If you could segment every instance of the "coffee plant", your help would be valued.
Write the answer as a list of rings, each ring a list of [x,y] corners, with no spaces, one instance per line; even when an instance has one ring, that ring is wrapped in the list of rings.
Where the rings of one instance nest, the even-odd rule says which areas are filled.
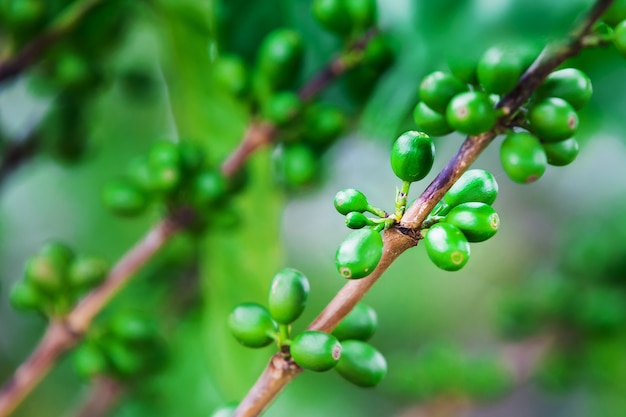
[[[182,0],[0,0],[0,325],[4,336],[0,345],[0,416],[194,416],[321,415],[404,416],[519,415],[622,416],[626,413],[626,317],[624,196],[624,78],[626,74],[626,0],[459,2],[328,0],[251,2]]]

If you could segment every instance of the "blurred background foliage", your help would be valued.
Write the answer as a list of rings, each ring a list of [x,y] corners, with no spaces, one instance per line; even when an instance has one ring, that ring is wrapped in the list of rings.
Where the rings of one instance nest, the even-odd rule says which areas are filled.
[[[374,391],[354,387],[334,375],[307,372],[290,384],[266,415],[416,416],[415,406],[435,395],[445,400],[457,398],[459,389],[449,377],[460,372],[475,375],[478,368],[454,365],[498,356],[504,335],[521,337],[552,329],[586,305],[583,295],[599,287],[617,296],[608,331],[571,330],[551,368],[519,389],[494,392],[472,415],[543,416],[625,415],[626,339],[624,240],[626,196],[626,95],[623,91],[626,63],[611,47],[585,51],[569,63],[586,71],[594,83],[592,103],[581,112],[580,156],[570,167],[549,170],[540,182],[526,187],[509,181],[500,166],[496,143],[473,166],[491,170],[501,184],[496,206],[503,223],[496,238],[474,247],[469,264],[459,273],[442,272],[429,262],[421,246],[409,250],[392,267],[364,300],[378,311],[379,329],[372,342],[389,360],[388,378]],[[190,139],[202,145],[217,164],[238,144],[251,118],[248,107],[219,87],[213,64],[221,54],[238,54],[251,66],[262,37],[277,26],[296,29],[305,41],[305,60],[299,86],[342,50],[342,43],[314,22],[308,0],[232,1],[170,0],[108,0],[95,7],[70,35],[55,42],[38,64],[0,86],[0,133],[4,150],[36,138],[35,152],[0,179],[0,379],[6,380],[36,344],[46,323],[38,316],[16,314],[6,301],[10,286],[21,277],[24,261],[48,239],[61,239],[78,250],[103,256],[114,263],[160,215],[158,208],[134,220],[114,218],[100,203],[104,182],[121,174],[126,163],[161,139]],[[336,246],[347,233],[331,202],[336,191],[350,186],[364,191],[372,203],[391,210],[397,181],[388,166],[388,149],[398,133],[414,128],[411,116],[421,78],[435,69],[445,69],[448,55],[477,56],[495,41],[524,39],[540,45],[565,35],[592,1],[486,0],[379,1],[379,25],[394,53],[394,61],[375,83],[356,87],[372,93],[357,101],[346,94],[348,81],[342,78],[321,94],[321,99],[340,107],[350,118],[349,130],[322,156],[318,182],[297,190],[287,190],[276,180],[271,148],[255,153],[248,166],[249,185],[233,202],[226,220],[214,224],[202,235],[182,235],[173,240],[108,307],[102,316],[127,307],[156,317],[169,352],[164,368],[153,377],[131,382],[114,416],[209,416],[220,404],[241,399],[264,367],[273,349],[252,350],[239,346],[226,330],[226,318],[236,304],[246,301],[265,302],[268,284],[275,272],[286,265],[303,271],[313,284],[309,306],[294,328],[304,329],[343,284],[332,263]],[[75,375],[68,355],[19,409],[16,416],[67,416],[87,394],[89,386]],[[0,57],[22,47],[45,28],[71,1],[0,0],[0,9],[44,7],[44,15],[0,24]],[[568,310],[551,321],[532,311],[544,283],[568,279]],[[462,138],[455,134],[436,140],[437,156],[432,174],[412,189],[414,198],[459,147]],[[588,310],[591,322],[607,301],[601,296]]]

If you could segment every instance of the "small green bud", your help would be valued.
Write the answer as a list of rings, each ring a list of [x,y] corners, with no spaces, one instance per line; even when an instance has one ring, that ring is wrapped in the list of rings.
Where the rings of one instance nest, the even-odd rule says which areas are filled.
[[[339,191],[334,198],[334,205],[336,209],[340,214],[347,215],[351,212],[357,212],[362,213],[368,209],[369,205],[367,198],[363,193],[355,189],[350,188]]]

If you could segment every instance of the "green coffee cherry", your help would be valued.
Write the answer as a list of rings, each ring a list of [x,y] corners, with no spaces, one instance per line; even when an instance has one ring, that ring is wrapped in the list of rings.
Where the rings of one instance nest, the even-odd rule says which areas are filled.
[[[377,266],[382,256],[383,250],[383,241],[379,231],[372,229],[360,229],[352,232],[340,245],[337,250],[335,260],[338,271],[344,278],[355,279],[362,278],[370,274]]]
[[[246,66],[242,59],[240,57],[232,55],[227,55],[225,56],[220,56],[214,63],[214,74],[216,81],[230,93],[236,96],[241,96],[246,92],[248,85],[248,76]]]
[[[242,345],[254,348],[266,346],[273,342],[277,327],[268,310],[264,307],[255,303],[244,303],[237,306],[233,311],[229,317],[229,329],[234,336]]]
[[[462,268],[466,264],[469,259],[470,253],[470,247],[467,239],[463,233],[454,225],[447,223],[438,223],[428,229],[424,241],[427,253],[432,262],[438,267],[447,271],[456,271]]]
[[[572,106],[566,101],[560,98],[547,98],[536,103],[531,106],[527,115],[531,131],[543,141],[548,142],[554,142],[567,139],[574,134],[578,126],[578,115]]]
[[[618,51],[622,56],[626,57],[626,19],[615,26],[613,36],[613,43]]]
[[[357,303],[354,307],[335,328],[332,333],[338,340],[342,342],[345,340],[356,340],[367,341],[374,333],[377,327],[378,321],[376,311],[371,307],[363,303]]]
[[[291,84],[298,72],[303,58],[303,45],[301,37],[297,32],[284,28],[273,30],[264,39],[259,50],[258,64],[259,68],[269,81],[271,85],[276,88],[285,87]]]
[[[296,93],[289,91],[284,91],[272,96],[267,104],[266,116],[270,121],[279,126],[284,126],[298,116],[301,111],[302,104],[300,99]]]
[[[191,140],[182,140],[177,144],[180,160],[180,166],[184,174],[194,174],[200,171],[204,164],[206,159],[204,148],[198,142]]]
[[[346,0],[346,6],[353,28],[358,31],[362,31],[375,25],[377,18],[377,7],[376,0]]]
[[[277,171],[280,178],[285,185],[296,188],[308,185],[314,182],[317,177],[319,167],[316,155],[311,148],[300,144],[285,146],[277,156]]]
[[[330,334],[318,331],[304,331],[296,336],[292,341],[290,347],[290,353],[295,362],[302,368],[319,372],[326,371],[336,366],[342,351],[342,347],[338,340]]]
[[[498,194],[498,185],[493,175],[488,171],[480,169],[471,169],[464,173],[443,197],[444,203],[451,207],[468,202],[480,202],[491,205],[495,200]]]
[[[344,130],[347,124],[346,119],[342,111],[334,107],[322,105],[318,104],[311,107],[305,112],[305,140],[312,145],[316,147],[324,147],[335,141],[341,134]]]
[[[145,365],[145,362],[142,355],[137,352],[130,346],[118,340],[107,340],[103,347],[112,371],[120,377],[127,378],[139,374]]]
[[[105,206],[113,213],[117,215],[130,217],[138,215],[144,212],[148,204],[148,198],[142,190],[128,180],[124,179],[120,179],[112,181],[105,185],[103,192],[103,201]]]
[[[433,142],[427,134],[415,131],[408,131],[399,136],[394,143],[391,152],[391,167],[396,176],[402,180],[412,182],[418,181],[425,177],[430,171],[434,162],[434,156],[435,150]]]
[[[429,107],[423,102],[419,102],[416,106],[413,113],[413,118],[418,129],[431,136],[442,136],[451,133],[453,130],[448,124],[444,115],[435,111]]]
[[[533,182],[539,179],[545,171],[547,164],[546,154],[539,140],[533,135],[527,132],[517,132],[508,135],[502,143],[500,150],[500,159],[504,170],[511,179],[518,183],[524,184]]]
[[[153,176],[149,161],[147,156],[143,155],[132,159],[126,170],[126,176],[132,185],[138,188],[143,193],[148,193],[152,192],[153,181],[152,176]]]
[[[445,216],[445,222],[452,224],[461,230],[469,242],[481,242],[486,240],[495,235],[499,227],[500,221],[499,217],[495,210],[488,204],[477,202],[468,202],[456,206]]]
[[[448,57],[447,62],[450,71],[455,77],[464,82],[470,84],[477,84],[477,73],[476,75],[479,56],[472,57],[465,53],[457,54]]]
[[[45,296],[38,291],[32,284],[24,280],[19,280],[13,286],[9,294],[9,302],[14,309],[18,311],[30,311],[43,310],[45,307],[47,302]]]
[[[308,298],[310,287],[308,279],[300,272],[294,269],[286,268],[277,273],[272,280],[268,300],[268,308],[271,316],[278,324],[290,324],[296,320],[303,312]]]
[[[476,91],[472,91],[456,95],[450,102],[446,110],[446,118],[450,126],[459,132],[470,135],[475,135],[489,131],[494,127],[496,120],[496,112],[492,103],[488,95],[484,93]]]
[[[539,99],[554,97],[560,98],[566,101],[576,110],[585,106],[589,101],[592,95],[593,90],[590,78],[583,72],[575,68],[566,68],[551,73],[547,77],[536,91],[535,96]]]
[[[156,323],[153,318],[137,313],[129,313],[118,313],[109,321],[109,329],[114,336],[126,342],[139,342],[151,340],[157,336],[158,332]]]
[[[108,371],[108,366],[106,358],[104,354],[96,345],[87,342],[82,344],[74,351],[73,360],[74,367],[77,373],[82,377],[88,379],[95,377],[95,376],[104,374]]]
[[[226,180],[222,174],[213,170],[204,170],[197,175],[196,175],[191,186],[192,188],[192,200],[195,206],[199,208],[206,208],[217,204],[226,197],[228,185]]]
[[[339,191],[334,198],[334,205],[336,209],[340,214],[347,215],[351,212],[365,212],[369,206],[366,196],[358,190],[349,188]]]
[[[349,12],[347,2],[344,0],[314,0],[312,6],[312,12],[317,21],[328,30],[342,36],[349,34],[352,28],[350,19],[347,17]]]
[[[36,254],[27,260],[24,271],[24,279],[37,290],[49,295],[62,293],[66,281],[68,269],[66,263],[60,263],[56,258],[40,254]]]
[[[615,0],[607,10],[601,18],[608,24],[613,26],[617,25],[625,19],[626,19],[626,0]]]
[[[579,145],[577,140],[574,137],[561,141],[549,143],[543,143],[542,145],[547,157],[547,163],[554,166],[564,166],[573,162],[576,158],[579,152]]]
[[[354,211],[347,214],[345,219],[345,223],[348,228],[353,229],[361,229],[366,226],[374,223],[360,212]]]
[[[426,76],[422,81],[419,88],[419,93],[421,101],[425,103],[430,108],[439,113],[445,113],[448,106],[453,97],[468,90],[467,85],[452,75],[441,71],[436,71]]]
[[[480,59],[477,66],[477,77],[480,84],[486,91],[498,94],[505,94],[514,88],[524,71],[525,67],[522,57],[518,52],[511,49],[497,46],[487,50]]]
[[[365,342],[358,340],[346,340],[341,343],[342,349],[341,356],[337,365],[335,368],[342,377],[354,384],[361,387],[372,387],[378,385],[387,373],[387,364],[383,355],[372,346]]]
[[[100,258],[89,256],[79,256],[71,263],[68,274],[68,279],[71,286],[77,289],[83,290],[93,288],[102,282],[105,278],[109,269],[107,262]]]

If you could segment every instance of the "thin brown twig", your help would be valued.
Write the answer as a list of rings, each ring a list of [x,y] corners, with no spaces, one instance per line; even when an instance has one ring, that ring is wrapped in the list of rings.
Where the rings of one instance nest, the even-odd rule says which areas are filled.
[[[88,396],[73,415],[75,417],[104,417],[109,414],[124,395],[125,391],[125,387],[117,380],[107,377],[99,377],[92,382]]]
[[[377,268],[366,278],[347,282],[308,328],[312,330],[331,331],[363,297],[399,255],[409,248],[416,245],[415,233],[436,204],[493,140],[502,128],[541,83],[547,75],[569,58],[578,54],[584,47],[583,39],[591,30],[593,25],[611,4],[613,0],[597,0],[580,27],[575,30],[567,42],[548,47],[525,73],[512,91],[500,100],[496,107],[504,110],[504,115],[493,130],[477,136],[468,136],[459,150],[421,195],[406,211],[401,221],[399,229],[392,229],[385,231],[383,257]],[[296,366],[293,360],[278,353],[272,357],[270,363],[242,401],[236,411],[233,417],[251,417],[258,416],[280,392],[300,371],[292,369]],[[284,369],[289,369],[282,375],[277,373]],[[272,381],[270,386],[264,385],[268,380]],[[285,363],[281,365],[275,363],[281,361]],[[262,399],[266,404],[258,404]]]

